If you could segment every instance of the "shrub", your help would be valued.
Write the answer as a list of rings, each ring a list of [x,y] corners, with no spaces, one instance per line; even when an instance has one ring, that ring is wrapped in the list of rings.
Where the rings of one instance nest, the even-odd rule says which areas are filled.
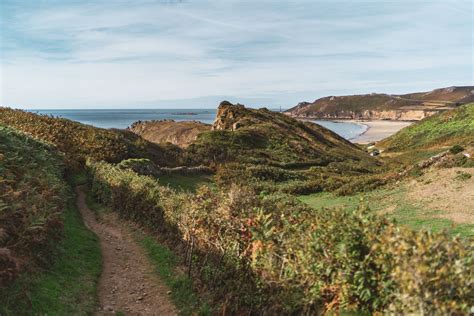
[[[453,155],[454,153],[454,155],[459,153],[465,150],[464,149],[462,146],[458,145],[456,145],[452,146],[449,150]]]
[[[458,170],[454,179],[460,181],[464,181],[469,180],[472,176],[471,174],[466,172],[460,171]]]

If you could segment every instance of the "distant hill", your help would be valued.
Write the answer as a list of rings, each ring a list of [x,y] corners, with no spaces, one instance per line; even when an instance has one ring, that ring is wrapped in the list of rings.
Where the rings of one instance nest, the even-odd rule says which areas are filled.
[[[260,109],[251,109],[239,104],[234,105],[224,100],[219,106],[215,122],[211,131],[201,132],[194,143],[189,146],[187,150],[188,157],[218,162],[233,161],[263,163],[267,162],[282,163],[313,161],[318,161],[322,163],[333,161],[340,161],[348,159],[362,159],[368,155],[351,143],[328,129],[313,123],[300,121],[283,114],[274,112],[264,108]]]
[[[318,99],[313,102],[301,102],[296,106],[286,111],[287,114],[296,117],[304,117],[328,119],[375,119],[404,120],[420,120],[424,118],[446,110],[452,109],[462,104],[474,102],[474,86],[465,86],[463,87],[453,87],[438,89],[428,92],[415,93],[400,95],[380,94],[376,93],[363,95],[339,96],[330,96]]]
[[[97,161],[104,160],[110,162],[119,162],[124,159],[131,158],[148,158],[160,165],[166,166],[175,163],[179,149],[169,146],[154,144],[143,139],[130,131],[99,128],[62,118],[57,118],[45,115],[40,115],[29,112],[0,107],[0,125],[5,125],[26,133],[37,139],[53,144],[65,155],[68,166],[75,168],[80,167],[88,157]]]
[[[195,141],[201,132],[211,130],[211,125],[202,123],[197,121],[185,121],[177,122],[173,120],[155,120],[153,121],[138,121],[133,123],[129,128],[129,130],[138,135],[151,142],[158,143],[170,143],[185,148]]]
[[[398,151],[412,149],[448,146],[458,145],[471,147],[474,146],[474,103],[470,103],[449,111],[443,112],[425,119],[401,130],[392,136],[383,140],[377,144],[378,147],[385,148],[389,151]]]

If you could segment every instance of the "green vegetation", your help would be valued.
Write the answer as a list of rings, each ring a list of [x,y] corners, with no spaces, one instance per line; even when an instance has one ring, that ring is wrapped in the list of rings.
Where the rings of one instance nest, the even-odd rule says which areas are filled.
[[[99,244],[95,235],[86,228],[78,211],[71,201],[66,209],[63,217],[64,221],[64,238],[57,246],[54,263],[46,269],[32,275],[24,275],[8,290],[8,294],[1,295],[0,304],[0,314],[7,315],[29,314],[34,315],[42,314],[53,315],[77,315],[92,314],[96,309],[98,304],[96,295],[97,285],[101,270],[101,256]]]
[[[464,181],[465,181],[471,178],[473,176],[470,174],[465,172],[459,171],[457,171],[457,173],[455,177],[455,180]]]
[[[180,190],[190,192],[196,192],[199,187],[203,185],[208,186],[213,188],[214,184],[211,177],[207,175],[202,175],[198,174],[192,175],[186,175],[174,174],[172,175],[162,175],[157,177],[160,184],[172,188],[176,190]]]
[[[100,247],[94,235],[86,229],[72,201],[72,194],[63,178],[64,168],[61,155],[52,147],[6,127],[0,126],[0,249],[1,253],[0,286],[0,311],[1,315],[36,314],[91,314],[96,308],[96,285],[101,267]]]
[[[181,315],[195,315],[197,310],[199,315],[211,315],[210,307],[206,304],[201,302],[201,299],[194,293],[192,283],[188,276],[179,269],[179,259],[167,246],[159,244],[153,237],[146,233],[136,230],[134,234],[135,239],[139,242],[146,252],[160,277],[171,290],[170,294],[173,301],[179,310]],[[109,208],[95,199],[90,189],[86,189],[86,198],[87,204],[92,211],[100,217],[107,212],[111,212]]]
[[[295,115],[303,117],[307,116],[329,118],[355,118],[358,116],[362,116],[369,111],[407,110],[407,107],[419,110],[434,110],[437,108],[454,107],[455,105],[473,102],[474,98],[471,93],[473,86],[467,86],[465,87],[457,87],[438,89],[424,93],[416,93],[401,95],[380,94],[376,93],[361,95],[335,96],[324,97],[311,102],[303,102],[292,108],[286,111]]]
[[[298,121],[286,115],[270,111],[266,109],[249,109],[241,105],[233,105],[227,102],[222,102],[218,109],[217,120],[212,131],[200,133],[196,141],[187,148],[185,157],[189,163],[196,163],[213,164],[234,161],[256,164],[275,164],[280,165],[292,163],[306,163],[310,165],[325,165],[332,161],[355,160],[369,160],[368,155],[346,140],[327,129],[313,123]]]
[[[159,185],[157,181],[106,163],[90,163],[89,171],[93,179],[92,190],[99,200],[109,205],[123,217],[134,220],[175,241],[182,260],[190,267],[193,278],[199,278],[214,294],[214,302],[222,302],[224,294],[228,312],[250,312],[293,313],[344,310],[372,312],[379,311],[426,313],[439,312],[448,313],[467,311],[472,294],[472,273],[473,249],[463,240],[432,232],[403,230],[364,207],[359,207],[355,210],[329,209],[317,212],[286,195],[272,194],[256,195],[252,189],[234,186],[227,190],[212,191],[202,186],[195,195],[179,193]]]
[[[420,199],[414,202],[411,189],[425,190],[428,182],[438,181],[441,195],[446,187],[465,192],[452,201],[469,202],[469,189],[472,182],[470,169],[447,169],[445,183],[428,174],[432,169],[471,165],[472,161],[465,152],[472,153],[472,104],[435,116],[413,125],[380,144],[389,149],[375,158],[331,132],[314,124],[301,122],[266,109],[254,110],[224,102],[220,107],[214,130],[201,133],[196,141],[184,150],[171,145],[154,145],[127,131],[99,129],[66,120],[6,109],[0,109],[0,121],[30,134],[33,138],[0,126],[0,249],[2,256],[0,275],[3,293],[2,313],[13,313],[29,304],[28,310],[39,313],[91,313],[96,303],[94,292],[100,258],[95,238],[84,228],[75,209],[66,205],[72,194],[63,178],[66,168],[87,170],[72,177],[74,184],[91,184],[87,201],[99,216],[109,208],[160,237],[137,233],[137,237],[156,266],[157,271],[172,290],[171,295],[184,314],[198,313],[262,314],[377,313],[460,314],[469,312],[474,294],[473,247],[474,226],[462,211],[454,218],[443,209]],[[195,293],[206,293],[211,311]],[[433,196],[430,187],[425,196]],[[311,194],[298,199],[294,195]]]
[[[0,108],[0,124],[6,125],[31,135],[37,139],[50,143],[56,146],[65,156],[67,166],[77,170],[79,170],[87,158],[93,159],[98,161],[103,160],[111,162],[119,162],[124,159],[132,157],[147,157],[162,165],[167,165],[171,162],[176,160],[179,150],[177,147],[169,145],[165,146],[150,143],[130,132],[126,131],[110,130],[102,129],[78,123],[67,119],[50,117],[45,115],[39,115],[24,111],[5,108]]]
[[[10,285],[18,276],[20,272],[48,265],[53,257],[53,253],[62,234],[62,225],[61,214],[65,208],[66,202],[69,196],[65,183],[62,178],[64,167],[60,155],[51,147],[6,127],[0,126],[0,247],[2,254],[0,261],[4,268],[0,272],[0,287]]]
[[[390,151],[396,151],[431,148],[433,147],[462,146],[472,145],[474,138],[474,103],[470,103],[459,107],[453,110],[449,111],[433,116],[427,118],[418,123],[403,129],[394,135],[378,143],[377,145]]]
[[[171,290],[171,297],[182,315],[211,315],[213,310],[206,304],[202,304],[193,291],[192,281],[182,272],[178,270],[179,259],[176,256],[170,249],[165,246],[158,244],[151,236],[142,236],[140,239],[140,243],[145,249],[161,278]]]
[[[429,209],[425,206],[410,200],[407,196],[407,190],[404,186],[400,186],[393,188],[388,188],[380,189],[365,193],[361,193],[353,195],[339,196],[328,192],[299,196],[298,199],[307,204],[314,209],[320,211],[329,208],[340,208],[349,211],[356,210],[362,202],[368,206],[373,212],[378,213],[388,218],[395,220],[398,224],[406,226],[416,230],[430,230],[436,232],[444,230],[453,236],[459,235],[463,238],[467,238],[474,237],[474,223],[468,224],[459,224],[455,223],[450,220],[437,217],[441,212],[435,209]]]

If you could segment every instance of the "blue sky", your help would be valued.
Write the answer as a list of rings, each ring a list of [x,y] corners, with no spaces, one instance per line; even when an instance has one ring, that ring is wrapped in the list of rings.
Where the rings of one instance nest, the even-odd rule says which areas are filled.
[[[432,0],[363,1],[319,0],[284,1],[184,0],[99,0],[95,1],[57,0],[0,0],[0,40],[1,59],[0,68],[1,105],[24,108],[80,108],[213,107],[223,98],[253,106],[290,107],[301,101],[310,101],[323,96],[378,92],[397,93],[421,91],[448,86],[473,84],[473,57],[474,53],[473,4],[472,0]]]

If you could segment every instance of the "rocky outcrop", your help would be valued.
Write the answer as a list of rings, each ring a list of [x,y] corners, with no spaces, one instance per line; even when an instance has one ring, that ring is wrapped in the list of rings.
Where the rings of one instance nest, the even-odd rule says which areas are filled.
[[[195,141],[200,133],[202,132],[211,130],[211,125],[206,124],[196,121],[187,121],[177,122],[173,120],[156,120],[152,121],[138,121],[132,124],[128,129],[134,133],[151,142],[156,143],[171,143],[180,147],[185,148]]]
[[[222,101],[218,107],[216,118],[212,127],[212,130],[235,130],[242,126],[242,121],[245,117],[245,106],[241,104],[233,104],[227,101]]]

